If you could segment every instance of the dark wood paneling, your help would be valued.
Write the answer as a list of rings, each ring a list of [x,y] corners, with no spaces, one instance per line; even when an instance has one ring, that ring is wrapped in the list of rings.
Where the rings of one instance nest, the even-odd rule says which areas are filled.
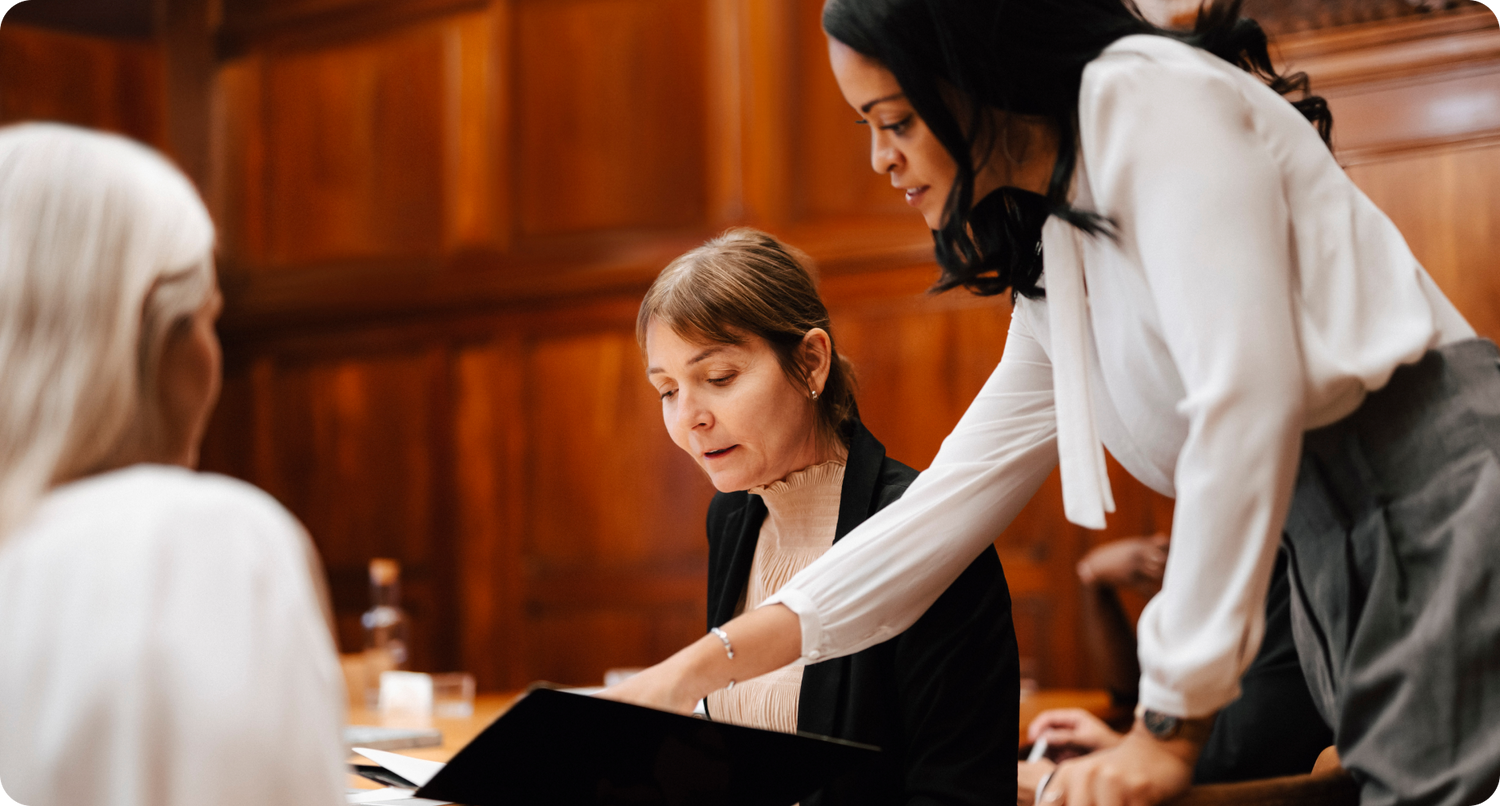
[[[1434,279],[1482,336],[1500,341],[1500,271],[1496,271],[1496,250],[1500,248],[1500,144],[1476,148],[1458,147],[1352,167],[1349,173],[1374,202],[1391,217]]]
[[[74,124],[121,133],[161,148],[166,148],[165,72],[161,53],[149,44],[48,31],[10,22],[0,28],[0,122],[47,120]]]
[[[425,24],[390,36],[311,51],[298,51],[271,57],[264,66],[265,94],[261,106],[268,159],[265,169],[266,254],[270,263],[280,265],[374,257],[385,258],[436,254],[442,246],[445,71],[443,29]]]
[[[9,25],[33,26],[84,35],[141,40],[149,40],[155,31],[156,0],[44,0],[37,2],[20,2],[4,14],[4,22]]]
[[[531,0],[516,4],[517,83],[515,121],[519,134],[517,201],[522,232],[539,235],[617,228],[686,226],[702,222],[705,202],[704,44],[706,21],[700,0]]]
[[[403,604],[413,618],[412,655],[415,667],[437,671],[458,665],[458,629],[450,495],[452,475],[449,356],[441,349],[330,357],[312,360],[280,356],[230,364],[223,400],[203,457],[205,467],[240,473],[281,500],[302,520],[316,541],[329,574],[341,648],[356,652],[364,641],[357,617],[369,606],[367,564],[372,557],[393,557],[402,561]]]
[[[828,62],[826,39],[820,25],[822,0],[798,0],[796,101],[798,114],[796,128],[797,212],[804,219],[836,218],[876,214],[911,216],[913,211],[904,203],[904,195],[891,187],[890,178],[872,170],[869,148],[871,133],[868,127],[858,125],[859,115],[847,104],[834,81]]]

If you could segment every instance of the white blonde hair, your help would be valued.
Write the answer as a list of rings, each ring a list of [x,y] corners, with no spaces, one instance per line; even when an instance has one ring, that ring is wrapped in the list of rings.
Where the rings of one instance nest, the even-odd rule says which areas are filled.
[[[214,288],[212,257],[215,235],[210,218],[190,180],[153,150],[125,138],[62,125],[31,123],[0,128],[0,539],[27,517],[49,487],[132,459],[154,440],[161,427],[156,372],[167,338],[206,303]]]

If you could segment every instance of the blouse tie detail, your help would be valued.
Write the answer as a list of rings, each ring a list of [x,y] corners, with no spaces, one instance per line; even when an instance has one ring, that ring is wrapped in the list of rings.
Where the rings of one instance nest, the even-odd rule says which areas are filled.
[[[1052,369],[1057,427],[1057,446],[1062,482],[1066,520],[1089,529],[1104,529],[1106,512],[1115,512],[1102,444],[1094,418],[1086,356],[1088,345],[1088,300],[1084,283],[1079,230],[1054,215],[1044,225],[1042,234],[1045,259],[1046,291],[1052,353]]]

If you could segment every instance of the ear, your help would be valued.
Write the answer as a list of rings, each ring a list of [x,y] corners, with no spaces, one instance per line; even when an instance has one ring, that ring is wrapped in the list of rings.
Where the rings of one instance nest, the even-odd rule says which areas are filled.
[[[831,369],[833,347],[829,334],[821,328],[813,328],[805,334],[800,349],[800,356],[805,372],[810,392],[815,391],[822,394]]]

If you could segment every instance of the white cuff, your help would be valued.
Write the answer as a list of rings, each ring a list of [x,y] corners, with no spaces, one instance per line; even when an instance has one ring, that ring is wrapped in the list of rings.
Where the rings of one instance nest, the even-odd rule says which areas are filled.
[[[1237,681],[1233,690],[1216,695],[1210,692],[1195,692],[1187,693],[1162,686],[1143,674],[1139,687],[1139,703],[1145,709],[1168,715],[1191,719],[1211,716],[1241,696]]]
[[[822,635],[821,619],[811,598],[801,591],[793,588],[784,587],[762,602],[761,607],[777,604],[785,606],[798,616],[801,630],[802,654],[798,662],[804,665],[818,662],[823,659],[824,653],[820,646]]]

